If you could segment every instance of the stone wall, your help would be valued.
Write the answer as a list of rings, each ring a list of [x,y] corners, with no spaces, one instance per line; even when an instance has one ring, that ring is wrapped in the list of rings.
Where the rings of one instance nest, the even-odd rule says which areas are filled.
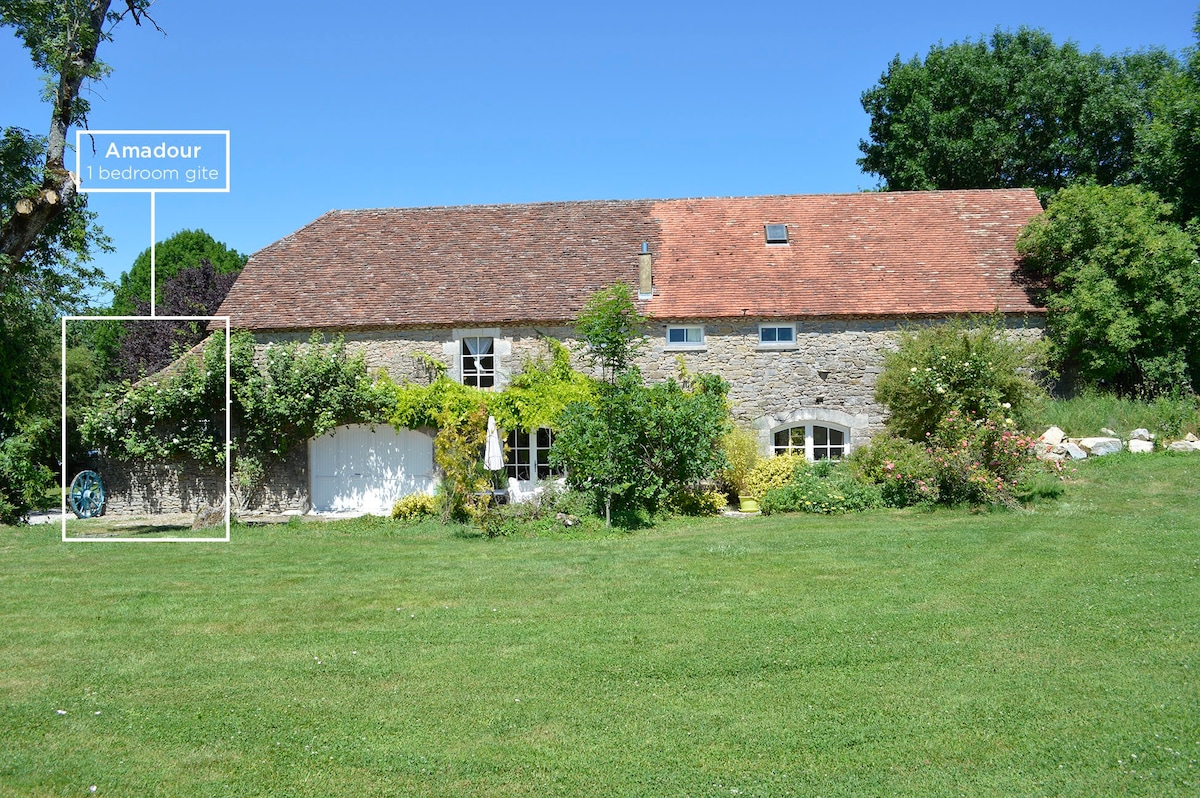
[[[759,344],[759,318],[688,321],[688,325],[703,324],[705,336],[704,346],[670,346],[666,341],[667,322],[650,321],[648,344],[636,363],[651,383],[678,375],[681,364],[694,373],[718,373],[730,383],[730,398],[736,420],[758,430],[761,451],[769,452],[772,430],[805,422],[827,422],[847,429],[852,450],[882,430],[887,411],[874,400],[874,389],[886,352],[895,349],[898,332],[904,327],[938,323],[934,320],[917,322],[894,319],[856,319],[796,321],[794,344]],[[369,369],[384,369],[393,379],[426,384],[434,376],[425,363],[430,357],[446,365],[450,376],[457,379],[457,339],[466,333],[495,336],[501,386],[530,359],[548,359],[549,352],[542,338],[551,337],[571,347],[573,366],[586,372],[572,328],[563,326],[523,327],[367,332],[345,333],[348,350],[363,352]],[[1041,318],[1013,318],[1006,321],[1012,336],[1034,340],[1044,334]],[[260,347],[275,342],[307,340],[305,333],[259,335]],[[772,319],[769,324],[791,323]]]
[[[121,461],[102,458],[94,465],[104,484],[106,496],[105,513],[109,515],[135,515],[197,512],[205,506],[224,506],[226,489],[224,466],[213,466],[184,459],[160,463],[149,463],[142,461]],[[246,510],[276,514],[306,512],[309,508],[307,443],[293,447],[281,461],[272,465],[262,482],[244,498],[235,487],[230,501],[235,514]]]
[[[342,333],[348,351],[353,354],[362,353],[369,372],[384,370],[394,381],[428,384],[437,374],[429,365],[430,360],[443,364],[452,379],[459,378],[458,342],[464,334],[493,336],[497,341],[496,351],[499,382],[502,386],[530,360],[549,360],[549,351],[542,338],[552,338],[565,342],[572,340],[573,332],[571,328],[559,326],[539,327],[470,328],[353,332]],[[263,357],[268,346],[293,342],[304,343],[310,338],[308,333],[289,332],[257,334],[258,356]],[[583,368],[576,356],[573,361],[576,368]]]
[[[105,513],[109,515],[129,515],[183,513],[194,513],[206,506],[223,505],[225,500],[225,468],[202,464],[189,460],[180,460],[163,463],[149,463],[142,461],[120,461],[103,458],[95,464],[106,491]]]

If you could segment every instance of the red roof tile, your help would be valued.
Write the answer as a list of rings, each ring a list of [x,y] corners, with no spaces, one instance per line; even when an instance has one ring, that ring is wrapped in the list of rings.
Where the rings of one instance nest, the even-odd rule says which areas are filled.
[[[1016,234],[1042,208],[1031,190],[1004,190],[579,202],[331,212],[253,256],[217,314],[231,316],[234,328],[287,329],[477,326],[572,320],[592,292],[620,280],[637,285],[637,255],[644,241],[653,255],[655,297],[644,304],[648,314],[670,319],[740,316],[890,316],[985,312],[1039,312],[1013,279]],[[789,245],[766,245],[763,227],[767,223],[788,225]]]

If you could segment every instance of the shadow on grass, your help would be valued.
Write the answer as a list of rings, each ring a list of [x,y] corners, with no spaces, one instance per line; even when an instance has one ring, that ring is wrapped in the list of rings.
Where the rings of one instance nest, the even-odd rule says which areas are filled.
[[[184,538],[225,538],[225,528],[223,524],[194,530],[189,521],[179,518],[163,518],[159,520],[152,517],[127,518],[121,519],[102,517],[97,519],[75,520],[68,520],[66,532],[68,539],[121,538],[150,538],[161,537]]]

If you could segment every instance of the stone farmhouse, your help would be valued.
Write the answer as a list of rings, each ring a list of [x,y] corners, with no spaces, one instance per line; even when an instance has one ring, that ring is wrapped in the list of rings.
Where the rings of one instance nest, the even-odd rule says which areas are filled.
[[[1031,189],[653,200],[558,202],[531,204],[332,211],[253,255],[217,314],[231,316],[232,328],[252,331],[260,346],[307,338],[314,331],[345,336],[349,349],[362,349],[370,369],[383,368],[395,380],[426,381],[430,356],[445,363],[452,378],[484,389],[500,389],[528,358],[545,358],[544,336],[574,343],[573,321],[591,294],[620,280],[637,289],[639,309],[653,321],[640,367],[651,382],[677,374],[680,358],[691,372],[716,372],[729,381],[735,417],[758,432],[762,453],[801,452],[811,459],[843,457],[882,428],[886,412],[872,397],[883,357],[901,325],[965,314],[1003,313],[1015,334],[1040,336],[1044,314],[1016,279],[1015,236],[1042,208]],[[296,451],[277,470],[259,504],[271,510],[386,510],[397,495],[430,488],[435,477],[430,432],[344,426]],[[510,475],[524,483],[546,475],[552,430],[507,430]]]

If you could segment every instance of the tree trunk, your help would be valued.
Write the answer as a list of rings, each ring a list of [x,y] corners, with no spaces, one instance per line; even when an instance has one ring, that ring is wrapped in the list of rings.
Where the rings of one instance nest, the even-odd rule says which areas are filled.
[[[86,19],[79,22],[80,28],[72,31],[60,63],[54,66],[59,78],[54,98],[48,137],[43,183],[38,195],[20,206],[16,212],[0,226],[0,254],[7,256],[7,263],[0,263],[0,285],[8,280],[39,234],[70,205],[76,194],[75,180],[64,164],[68,131],[76,116],[76,102],[83,82],[89,75],[95,63],[97,48],[104,34],[103,27],[112,0],[89,0]]]

